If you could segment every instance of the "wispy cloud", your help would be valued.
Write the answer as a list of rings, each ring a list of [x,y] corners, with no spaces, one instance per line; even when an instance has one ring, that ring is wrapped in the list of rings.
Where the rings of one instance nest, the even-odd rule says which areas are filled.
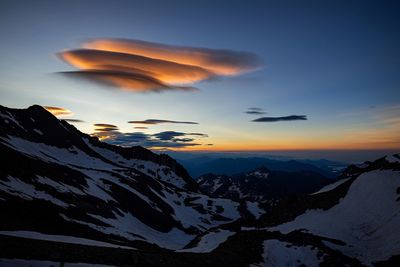
[[[64,117],[69,117],[74,115],[75,114],[71,111],[65,108],[52,106],[43,106],[46,110],[56,117],[60,119],[62,119],[70,123],[81,123],[85,121],[77,119],[70,118],[66,118]]]
[[[72,76],[84,78],[104,84],[135,91],[147,91],[182,90],[188,91],[195,89],[187,85],[221,76],[233,76],[261,68],[262,64],[260,58],[253,54],[245,52],[192,47],[174,46],[137,40],[115,39],[99,39],[86,42],[83,49],[70,50],[59,53],[60,58],[80,70],[62,73]]]
[[[175,137],[193,136],[202,137],[207,137],[208,135],[200,133],[188,133],[172,131],[165,131],[163,132],[157,133],[153,135],[155,137],[160,140],[170,140],[174,141],[179,140]],[[185,142],[187,142],[186,140]]]
[[[118,126],[112,124],[100,123],[96,123],[98,124],[94,124],[94,127],[101,129],[102,128],[111,128],[118,129]]]
[[[306,120],[307,120],[307,117],[304,115],[289,115],[291,116],[275,117],[262,117],[257,119],[251,120],[254,122],[271,122],[288,121]]]
[[[62,119],[70,123],[83,123],[84,121],[83,120],[75,119]]]
[[[94,127],[94,131],[92,134],[92,135],[97,137],[101,140],[105,140],[115,138],[121,134],[119,131],[119,130],[118,126],[112,124],[102,123],[98,123],[93,125]]]
[[[263,115],[267,113],[261,108],[253,107],[249,107],[247,111],[245,111],[246,114],[255,115]]]
[[[244,113],[252,115],[262,115],[266,114],[266,112],[260,111],[247,111]]]
[[[252,115],[263,115],[268,113],[264,111],[265,110],[261,108],[257,108],[253,107],[254,108],[248,108],[244,113]]]
[[[153,125],[160,124],[168,123],[175,124],[198,124],[197,122],[183,121],[166,120],[160,119],[148,119],[146,120],[140,120],[132,121],[128,121],[128,123],[139,124]]]

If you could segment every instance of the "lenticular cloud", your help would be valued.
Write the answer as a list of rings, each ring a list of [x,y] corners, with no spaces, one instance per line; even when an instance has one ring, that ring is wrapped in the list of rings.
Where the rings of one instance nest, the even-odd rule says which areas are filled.
[[[196,89],[190,85],[198,82],[224,76],[234,76],[261,68],[261,60],[255,55],[250,53],[227,50],[219,50],[204,48],[174,46],[137,40],[115,39],[99,39],[86,42],[81,49],[70,50],[59,53],[60,58],[78,70],[61,73],[74,77],[82,78],[97,82],[101,84],[133,91],[156,91],[177,90],[192,91]]]

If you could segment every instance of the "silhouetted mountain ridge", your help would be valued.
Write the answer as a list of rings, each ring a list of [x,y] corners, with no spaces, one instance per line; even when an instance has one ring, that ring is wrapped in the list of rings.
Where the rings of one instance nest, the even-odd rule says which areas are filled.
[[[197,158],[191,159],[181,159],[179,161],[195,179],[204,174],[210,173],[228,175],[234,175],[239,173],[248,172],[262,166],[264,166],[274,171],[284,171],[288,172],[307,171],[312,171],[330,178],[335,178],[341,173],[337,170],[341,168],[341,164],[330,161],[316,161],[312,164],[315,161],[290,160],[278,160],[274,159],[253,157],[241,158],[218,158],[216,159],[208,157],[204,157],[198,161]]]

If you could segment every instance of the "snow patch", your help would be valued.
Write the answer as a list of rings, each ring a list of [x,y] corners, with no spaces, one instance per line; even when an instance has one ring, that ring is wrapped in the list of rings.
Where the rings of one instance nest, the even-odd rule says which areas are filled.
[[[221,243],[225,242],[228,238],[229,237],[235,234],[235,232],[233,232],[226,230],[218,230],[214,232],[211,232],[201,237],[201,239],[196,246],[196,247],[185,249],[183,249],[176,252],[184,252],[203,253],[207,253],[212,251],[218,247]]]
[[[261,215],[265,213],[265,211],[259,207],[259,206],[257,202],[246,201],[246,205],[249,212],[256,217],[257,220]]]

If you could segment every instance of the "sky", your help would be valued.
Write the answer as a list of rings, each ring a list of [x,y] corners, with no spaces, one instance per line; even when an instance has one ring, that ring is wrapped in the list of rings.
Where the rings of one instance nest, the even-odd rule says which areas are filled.
[[[400,27],[398,1],[130,1],[4,1],[0,2],[0,104],[10,107],[25,108],[33,104],[39,104],[84,132],[93,134],[110,143],[122,145],[142,145],[157,150],[211,151],[388,150],[400,149]]]

